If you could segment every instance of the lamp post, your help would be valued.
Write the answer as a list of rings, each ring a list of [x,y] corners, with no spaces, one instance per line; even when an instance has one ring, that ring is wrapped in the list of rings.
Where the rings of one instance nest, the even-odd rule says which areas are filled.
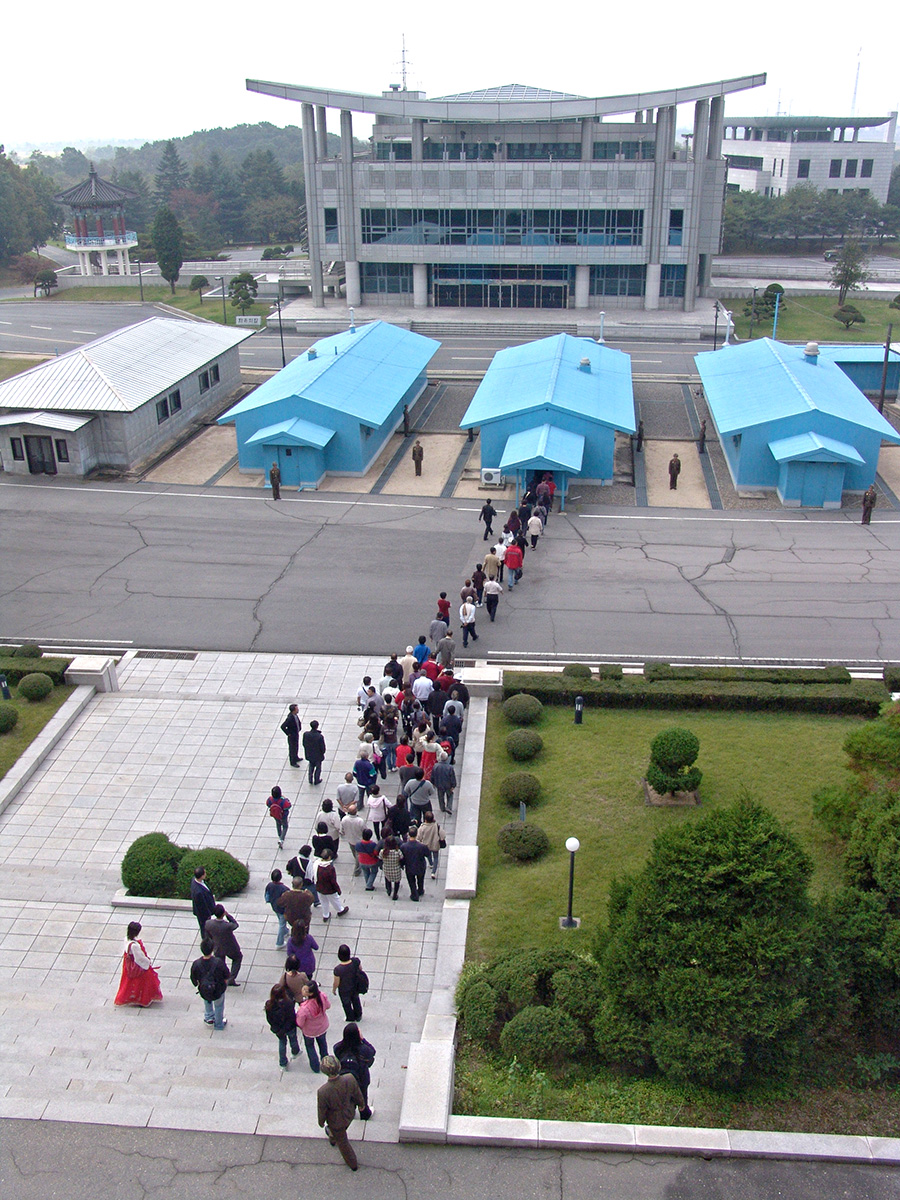
[[[223,323],[227,326],[227,313],[225,299],[225,285],[224,276],[213,277],[222,284],[222,294],[223,316]]]
[[[137,264],[138,270],[139,285],[140,295],[140,303],[143,304],[144,300],[142,282],[142,266],[139,260]]]
[[[575,855],[580,848],[580,841],[575,837],[571,837],[566,840],[565,846],[570,855],[570,862],[568,896],[568,907],[567,916],[560,919],[560,928],[577,928],[580,924],[580,919],[572,916],[573,902]]]

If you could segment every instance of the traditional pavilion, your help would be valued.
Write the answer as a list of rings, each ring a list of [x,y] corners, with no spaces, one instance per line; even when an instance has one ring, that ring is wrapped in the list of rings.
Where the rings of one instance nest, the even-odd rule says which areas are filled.
[[[616,431],[632,435],[636,430],[630,355],[587,339],[562,333],[522,345],[507,348],[496,353],[460,424],[462,429],[480,428],[482,470],[496,469],[517,479],[517,489],[526,486],[537,473],[552,472],[564,507],[568,480],[574,476],[586,483],[612,484]]]
[[[71,208],[74,233],[65,235],[66,247],[78,253],[80,275],[88,276],[96,273],[130,275],[129,249],[139,244],[136,232],[127,230],[124,209],[126,201],[138,198],[136,193],[99,177],[92,164],[88,179],[72,188],[55,196],[55,201]]]

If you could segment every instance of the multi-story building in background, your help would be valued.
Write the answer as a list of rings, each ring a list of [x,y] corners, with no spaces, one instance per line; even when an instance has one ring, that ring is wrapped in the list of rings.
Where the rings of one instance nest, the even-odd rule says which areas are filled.
[[[712,256],[719,251],[726,167],[722,152],[725,95],[764,84],[765,74],[664,91],[595,99],[514,84],[427,100],[424,93],[394,87],[379,96],[248,80],[247,89],[301,103],[312,294],[316,305],[324,304],[322,264],[344,261],[347,299],[351,305],[411,303],[414,307],[567,308],[692,308],[708,286]],[[371,114],[375,120],[368,153],[353,153],[353,113]],[[687,148],[676,147],[676,108],[693,105],[693,132]],[[327,154],[326,115],[329,108],[340,110],[341,156]]]

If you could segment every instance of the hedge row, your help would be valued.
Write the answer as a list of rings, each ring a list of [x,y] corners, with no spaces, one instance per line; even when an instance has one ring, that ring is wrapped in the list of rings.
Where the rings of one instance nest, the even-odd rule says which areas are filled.
[[[695,666],[672,666],[665,661],[644,663],[644,679],[648,681],[688,681],[709,680],[797,685],[828,684],[851,684],[851,675],[844,666],[805,669],[797,668],[758,668]]]
[[[900,691],[900,665],[892,664],[887,664],[883,670],[883,680],[889,692],[896,692]]]
[[[33,673],[37,670],[49,676],[55,685],[60,685],[64,683],[64,675],[72,660],[71,658],[61,658],[43,657],[38,660],[33,658],[1,656],[0,661],[0,674],[5,675],[10,685],[17,685],[27,675]]]
[[[718,709],[803,712],[876,717],[888,697],[885,687],[879,681],[854,680],[847,684],[788,684],[710,680],[696,681],[683,680],[649,681],[637,676],[627,676],[621,681],[585,680],[571,681],[562,676],[544,673],[504,672],[504,698],[526,691],[546,705],[573,706],[576,695],[583,695],[585,707],[688,709],[714,708]]]

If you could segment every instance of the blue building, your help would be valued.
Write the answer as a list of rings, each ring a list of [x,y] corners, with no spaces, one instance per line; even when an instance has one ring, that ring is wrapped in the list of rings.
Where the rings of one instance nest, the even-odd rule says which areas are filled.
[[[821,356],[837,364],[860,390],[868,394],[876,395],[880,392],[885,354],[885,345],[845,343],[819,346]],[[900,352],[892,345],[889,350],[885,385],[887,394],[897,395],[900,378]]]
[[[764,338],[694,356],[735,488],[740,492],[750,489],[774,489],[785,507],[839,508],[844,491],[861,492],[874,481],[882,440],[900,444],[900,437],[835,362],[821,353],[815,342],[803,347],[786,345]]]
[[[480,428],[482,469],[498,469],[505,475],[515,474],[518,486],[525,485],[536,472],[552,471],[564,505],[567,481],[574,476],[585,482],[607,484],[613,481],[615,432],[634,433],[636,428],[629,354],[562,332],[524,345],[506,348],[496,354],[461,422],[461,429]]]
[[[404,406],[411,406],[427,384],[427,365],[441,344],[436,340],[379,321],[322,339],[218,419],[218,424],[235,423],[240,471],[267,471],[277,461],[284,486],[315,487],[326,474],[364,475],[402,420]]]

